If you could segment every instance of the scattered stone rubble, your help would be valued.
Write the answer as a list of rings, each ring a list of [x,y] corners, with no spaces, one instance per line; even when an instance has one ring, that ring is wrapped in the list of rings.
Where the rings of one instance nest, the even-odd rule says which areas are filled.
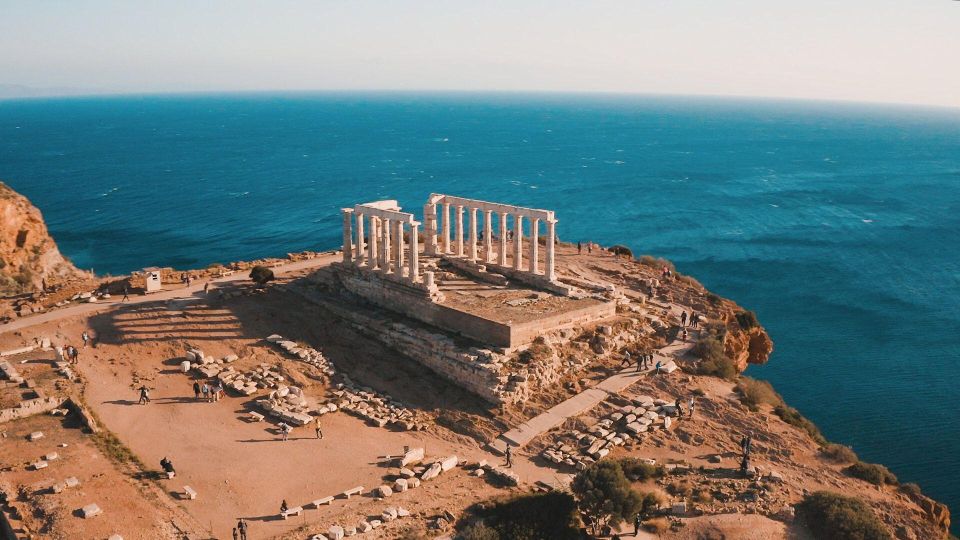
[[[586,431],[570,430],[560,435],[558,442],[543,450],[541,454],[545,459],[557,465],[565,465],[582,471],[591,464],[607,455],[614,447],[622,445],[631,440],[641,440],[646,432],[657,429],[670,429],[675,423],[674,419],[678,414],[676,407],[665,400],[653,398],[649,396],[638,396],[631,399],[630,403],[607,415]]]

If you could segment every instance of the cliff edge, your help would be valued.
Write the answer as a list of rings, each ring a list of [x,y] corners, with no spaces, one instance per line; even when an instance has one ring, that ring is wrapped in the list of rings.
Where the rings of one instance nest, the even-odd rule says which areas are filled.
[[[21,195],[0,181],[0,294],[12,294],[39,291],[77,279],[90,277],[87,273],[80,271],[60,253],[55,242],[50,236],[40,211],[25,197]]]

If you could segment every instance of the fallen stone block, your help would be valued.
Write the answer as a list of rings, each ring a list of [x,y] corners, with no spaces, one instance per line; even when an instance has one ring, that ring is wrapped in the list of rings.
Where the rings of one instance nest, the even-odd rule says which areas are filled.
[[[438,476],[443,471],[442,467],[440,463],[433,463],[419,478],[424,481],[432,479]]]
[[[56,494],[62,492],[66,489],[66,485],[63,483],[55,483],[50,489],[52,493]]]
[[[83,518],[88,519],[96,516],[102,514],[102,510],[98,505],[94,503],[85,506],[81,508],[81,514]]]
[[[374,519],[369,522],[372,528],[375,529],[379,528],[382,524],[381,520]]]
[[[107,539],[110,540],[124,540],[122,536],[118,534],[113,534]]]
[[[402,507],[398,507],[397,510],[397,517],[400,518],[407,517],[411,515],[409,511]]]
[[[394,484],[393,489],[398,493],[404,492],[408,489],[407,480],[403,478],[397,480]]]
[[[326,537],[330,540],[343,540],[345,533],[343,527],[336,525],[329,527]]]
[[[39,431],[29,433],[28,440],[32,442],[40,439],[44,437],[43,433]]]
[[[389,497],[393,494],[393,490],[389,486],[385,485],[380,485],[376,490],[379,496],[385,498]]]
[[[440,462],[441,468],[443,472],[445,472],[457,466],[458,462],[458,459],[456,455],[454,455],[446,458]]]
[[[419,478],[414,477],[409,479],[408,480],[408,488],[411,489],[419,487],[421,484],[421,482]]]
[[[424,457],[424,448],[415,448],[408,450],[400,460],[400,467],[405,467],[410,464],[420,462]]]
[[[66,487],[70,488],[78,486],[80,482],[79,481],[76,477],[68,477],[65,481],[65,483]]]
[[[47,461],[51,461],[56,460],[60,457],[59,456],[57,452],[52,452],[45,455],[44,458]]]
[[[397,513],[396,508],[391,507],[386,509],[382,512],[381,517],[383,522],[389,522],[397,519]]]
[[[48,467],[48,463],[45,461],[41,460],[32,464],[33,469],[35,470],[39,470]]]
[[[361,520],[363,521],[360,521],[357,527],[357,531],[361,533],[364,533],[368,532],[372,530],[372,525],[365,520]]]

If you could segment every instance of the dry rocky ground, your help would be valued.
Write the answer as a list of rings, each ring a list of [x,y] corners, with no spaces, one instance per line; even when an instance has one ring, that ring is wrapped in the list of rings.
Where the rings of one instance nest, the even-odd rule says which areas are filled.
[[[733,303],[708,294],[693,279],[662,279],[657,267],[563,245],[557,258],[561,276],[611,283],[623,294],[618,320],[570,332],[567,338],[552,336],[512,362],[550,365],[549,374],[522,405],[493,407],[399,353],[363,336],[293,290],[306,284],[305,273],[290,275],[261,293],[242,286],[224,298],[219,293],[163,302],[142,303],[49,321],[14,332],[0,333],[0,351],[18,348],[44,336],[56,344],[80,345],[79,335],[86,329],[95,336],[96,347],[82,350],[73,383],[55,372],[53,350],[6,358],[47,395],[71,396],[89,410],[102,430],[90,434],[76,410],[64,416],[40,415],[1,424],[0,485],[34,538],[105,538],[116,532],[127,538],[228,538],[239,516],[250,521],[250,538],[307,538],[334,525],[351,527],[380,517],[387,507],[402,508],[412,513],[365,535],[383,538],[452,535],[454,521],[470,519],[465,508],[492,497],[523,493],[540,485],[563,485],[577,470],[545,460],[540,452],[565,441],[570,429],[585,430],[641,394],[672,401],[697,396],[696,414],[613,447],[606,459],[630,456],[672,465],[673,472],[661,478],[634,482],[638,490],[659,492],[667,506],[686,503],[683,514],[667,516],[671,525],[661,538],[806,538],[807,533],[791,519],[791,507],[809,492],[824,489],[864,498],[892,532],[903,538],[942,538],[949,519],[946,509],[921,496],[904,494],[892,486],[878,487],[845,474],[845,465],[827,459],[809,434],[781,420],[767,403],[753,411],[742,403],[732,381],[696,373],[700,360],[677,338],[678,310],[694,310],[728,331],[724,347],[738,368],[765,360],[772,345],[761,327],[742,328],[733,316],[742,310]],[[244,373],[265,365],[283,376],[283,384],[299,387],[310,404],[335,403],[344,377],[410,410],[425,429],[405,430],[394,424],[378,427],[342,410],[319,417],[324,437],[318,441],[311,426],[296,427],[284,442],[274,423],[250,421],[255,399],[268,395],[271,387],[246,397],[229,390],[223,399],[211,403],[195,400],[192,388],[197,373],[184,374],[179,368],[189,348],[218,359],[236,354],[229,367]],[[403,475],[391,458],[409,448],[425,448],[426,464],[454,455],[467,464],[503,462],[484,447],[499,434],[619,372],[622,350],[642,351],[668,346],[680,344],[679,370],[668,376],[645,376],[623,392],[535,439],[515,455],[522,486],[510,487],[461,465],[415,488],[383,498],[373,493],[379,485],[393,485]],[[276,333],[319,352],[337,367],[335,377],[292,357],[264,338]],[[745,479],[738,473],[740,437],[753,432],[753,462],[764,473],[762,480]],[[365,493],[315,508],[307,503],[363,485]],[[23,388],[6,386],[0,398],[5,406],[22,398]],[[171,480],[159,474],[159,459],[171,458],[178,474]],[[278,516],[281,500],[306,510],[285,520]],[[76,512],[90,502],[99,505],[104,514],[85,520]],[[48,489],[68,477],[78,478],[79,486],[54,493]],[[29,465],[54,450],[60,456],[38,471]],[[150,387],[151,404],[137,404],[139,386]],[[195,500],[183,497],[185,484],[199,493]],[[45,438],[31,442],[28,435],[41,430]],[[648,294],[653,279],[660,281],[652,298]]]

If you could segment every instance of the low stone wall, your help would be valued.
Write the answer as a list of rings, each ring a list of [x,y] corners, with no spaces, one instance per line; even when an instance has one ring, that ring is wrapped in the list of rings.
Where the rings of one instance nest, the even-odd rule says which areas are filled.
[[[59,408],[64,399],[56,397],[46,397],[44,398],[39,398],[22,401],[16,407],[0,410],[0,423],[4,423],[10,421],[23,418],[50,411]]]

